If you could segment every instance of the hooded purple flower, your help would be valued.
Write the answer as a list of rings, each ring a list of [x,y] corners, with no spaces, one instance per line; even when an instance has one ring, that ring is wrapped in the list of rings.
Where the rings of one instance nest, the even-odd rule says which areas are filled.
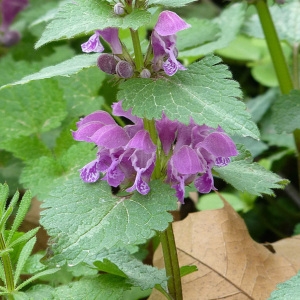
[[[226,135],[220,127],[217,130],[205,125],[196,125],[192,119],[189,125],[185,125],[177,122],[178,121],[169,121],[169,129],[172,122],[178,124],[176,131],[176,142],[173,149],[173,154],[168,162],[167,171],[167,181],[176,191],[176,195],[181,203],[184,201],[184,186],[189,184],[194,181],[195,186],[200,193],[208,193],[212,190],[215,190],[213,177],[211,169],[215,166],[226,166],[230,161],[230,157],[238,154],[234,143],[229,136]]]
[[[118,28],[108,27],[108,28],[101,30],[96,30],[94,34],[89,38],[89,40],[81,45],[82,51],[87,53],[94,52],[99,52],[99,53],[104,51],[104,48],[100,41],[100,36],[110,45],[113,54],[122,54],[122,46],[118,36]]]
[[[178,70],[186,70],[186,68],[176,60],[178,53],[176,46],[176,32],[189,28],[190,26],[175,13],[170,11],[163,11],[159,16],[151,36],[151,40],[153,51],[154,57],[152,62],[153,64],[153,70],[156,72],[163,69],[168,76],[173,76]]]
[[[2,44],[6,46],[11,46],[18,42],[20,38],[20,34],[17,31],[9,30],[9,28],[17,14],[25,8],[28,4],[28,0],[4,0],[0,1],[0,6],[1,18],[2,22],[0,26],[0,44]]]
[[[119,126],[108,113],[101,111],[94,112],[81,120],[77,123],[77,130],[72,133],[75,140],[91,142],[98,146],[97,158],[85,166],[81,170],[81,178],[86,182],[96,182],[100,177],[100,172],[105,174],[102,180],[106,180],[109,185],[116,187],[120,185],[126,186],[131,185],[127,190],[129,192],[136,190],[142,194],[147,194],[150,189],[148,184],[153,171],[156,158],[156,147],[151,140],[148,132],[143,129],[143,124],[142,120],[132,115],[130,110],[126,112],[122,109],[121,102],[113,105],[113,113],[116,115],[126,117],[135,123],[124,127]]]
[[[77,123],[78,130],[73,132],[74,139],[93,143],[98,147],[97,158],[81,169],[81,177],[86,182],[96,182],[100,177],[100,173],[105,173],[101,180],[106,180],[110,186],[125,186],[128,193],[135,190],[144,195],[150,191],[149,183],[156,163],[156,148],[148,132],[144,128],[142,119],[132,115],[131,109],[124,112],[121,101],[113,105],[113,114],[129,119],[133,124],[121,128],[108,113],[103,111],[97,111],[85,117]],[[226,166],[230,161],[230,157],[238,154],[235,145],[229,136],[219,127],[215,129],[205,125],[198,125],[191,119],[190,124],[186,125],[179,122],[169,120],[164,113],[162,119],[155,122],[156,128],[162,151],[158,151],[158,155],[161,155],[161,164],[162,178],[175,189],[178,200],[183,204],[184,198],[185,186],[194,182],[196,189],[203,194],[215,189],[212,173],[212,168]]]

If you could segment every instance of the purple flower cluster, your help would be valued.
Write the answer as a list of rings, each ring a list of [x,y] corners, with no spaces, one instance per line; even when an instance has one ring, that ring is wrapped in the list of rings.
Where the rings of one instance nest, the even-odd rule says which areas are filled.
[[[28,0],[3,0],[1,1],[0,2],[0,7],[1,19],[2,21],[0,27],[0,44],[2,44],[9,47],[15,44],[20,40],[20,36],[19,32],[12,30],[10,30],[10,26],[12,23],[17,14],[22,10],[28,5]]]
[[[148,66],[149,62],[146,60],[144,69],[140,71],[140,77],[145,78],[151,77],[151,72],[156,73],[162,70],[169,76],[173,75],[179,70],[187,70],[177,59],[178,52],[176,46],[176,32],[189,28],[190,26],[175,13],[170,11],[163,11],[160,15],[151,35],[151,48],[153,53],[150,67]],[[96,30],[89,40],[81,45],[82,51],[87,53],[94,52],[103,52],[104,48],[99,39],[101,36],[110,46],[113,54],[109,54],[105,53],[100,55],[97,62],[98,67],[103,71],[109,74],[115,74],[122,78],[129,78],[133,76],[135,67],[132,60],[124,57],[124,47],[119,40],[117,28],[107,28],[103,30]],[[121,3],[117,3],[114,8],[115,13],[121,14],[125,13],[124,8]]]
[[[130,110],[125,112],[122,108],[122,101],[113,104],[113,114],[117,116],[124,116],[134,124],[123,127],[119,126],[109,114],[103,111],[97,111],[80,120],[77,124],[77,130],[73,132],[73,138],[78,141],[84,141],[96,144],[98,150],[96,159],[85,166],[81,169],[81,178],[86,182],[96,182],[100,177],[100,173],[105,174],[100,180],[106,180],[109,185],[115,187],[121,185],[125,187],[127,192],[131,192],[135,190],[144,195],[150,191],[149,183],[156,163],[160,163],[161,177],[176,190],[176,195],[179,201],[183,203],[185,186],[193,182],[200,193],[207,193],[215,188],[211,169],[215,166],[221,167],[226,166],[230,161],[230,157],[238,154],[235,145],[229,136],[220,128],[214,129],[205,125],[196,125],[192,119],[188,126],[177,121],[171,121],[163,114],[162,119],[154,121],[161,146],[161,150],[153,143],[149,134],[144,128],[142,119],[132,115]]]

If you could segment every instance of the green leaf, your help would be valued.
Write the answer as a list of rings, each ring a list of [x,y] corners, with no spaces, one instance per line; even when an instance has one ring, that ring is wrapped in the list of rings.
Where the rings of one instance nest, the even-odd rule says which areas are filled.
[[[119,197],[112,195],[110,186],[105,182],[102,181],[91,184],[84,183],[79,177],[66,182],[62,185],[57,187],[43,203],[43,207],[48,209],[42,211],[41,222],[50,236],[61,236],[53,247],[57,254],[55,260],[62,262],[67,261],[76,264],[80,262],[93,262],[95,257],[105,248],[110,248],[114,246],[135,245],[143,243],[154,235],[156,230],[163,231],[172,220],[172,216],[167,212],[176,209],[177,205],[177,201],[174,195],[174,190],[167,185],[159,181],[153,181],[150,186],[152,190],[145,196],[135,193],[131,196],[123,197]]]
[[[101,71],[97,67],[94,67],[83,70],[77,74],[70,77],[62,77],[58,78],[59,85],[63,90],[65,99],[66,99],[69,116],[78,118],[80,116],[84,116],[89,114],[97,110],[101,109],[101,105],[103,104],[104,100],[99,94],[99,90],[103,81],[106,77],[105,73]]]
[[[96,266],[99,271],[111,274],[122,277],[126,278],[127,277],[125,273],[119,269],[119,267],[106,258],[104,258],[103,261],[101,261],[97,260],[94,264]]]
[[[272,107],[272,114],[271,119],[276,129],[277,133],[281,133],[285,132],[288,133],[292,133],[296,129],[300,129],[300,117],[299,119],[300,111],[300,90],[293,90],[287,95],[280,95],[277,99]]]
[[[7,184],[5,182],[4,184],[0,184],[0,215],[2,216],[5,211],[6,203],[9,193],[9,188]]]
[[[41,37],[35,46],[37,48],[49,42],[58,40],[64,38],[70,38],[80,34],[86,34],[88,39],[88,34],[97,29],[103,29],[109,27],[131,28],[136,29],[141,26],[147,24],[151,18],[151,14],[144,10],[135,10],[130,14],[123,17],[118,16],[113,13],[113,5],[109,5],[105,0],[79,0],[75,3],[70,2],[60,8],[56,14],[55,17],[47,26]]]
[[[11,199],[7,208],[8,209],[4,209],[4,207],[2,213],[0,216],[1,219],[0,224],[0,231],[2,232],[3,228],[4,230],[6,226],[6,223],[8,219],[12,213],[18,200],[19,200],[19,192],[17,191],[14,195],[12,199]]]
[[[18,260],[14,274],[14,285],[15,287],[18,281],[22,270],[27,260],[30,255],[36,241],[36,237],[33,237],[26,243],[21,252]]]
[[[171,7],[181,7],[189,3],[196,1],[197,0],[179,0],[181,1],[175,0],[148,0],[147,2],[149,6],[162,5],[162,6]]]
[[[270,300],[296,300],[300,294],[300,273],[299,271],[296,275],[292,277],[288,280],[284,282],[277,285],[276,290],[272,292],[270,298],[267,299]]]
[[[57,299],[61,299],[62,295],[64,300],[78,300],[87,299],[88,295],[88,299],[99,300],[122,300],[124,291],[129,290],[130,286],[125,281],[125,279],[112,275],[108,274],[104,274],[96,277],[85,277],[79,280],[80,281],[73,282],[68,285],[64,285],[57,288],[53,298]]]
[[[152,288],[157,284],[162,285],[166,285],[167,279],[165,272],[165,270],[158,270],[157,268],[144,264],[124,249],[112,249],[110,250],[103,250],[97,257],[97,261],[93,264],[101,271],[112,271],[112,274],[127,278],[127,282],[134,286],[139,287],[143,290],[147,289]]]
[[[263,94],[251,99],[246,102],[247,107],[252,116],[253,122],[257,123],[262,119],[264,115],[278,96],[279,96],[279,90],[275,88],[270,88],[272,89],[269,89]]]
[[[220,58],[213,56],[207,56],[200,61],[189,66],[187,71],[180,71],[172,77],[164,77],[156,79],[145,79],[139,78],[128,80],[120,85],[121,90],[118,94],[118,98],[123,99],[123,106],[125,110],[133,108],[132,113],[141,117],[160,119],[163,111],[170,120],[177,120],[186,124],[189,122],[191,117],[197,124],[205,124],[212,127],[216,127],[221,126],[227,133],[245,136],[250,136],[257,139],[259,135],[257,127],[251,120],[251,116],[245,109],[245,104],[235,98],[241,97],[241,93],[238,83],[231,79],[231,74],[226,66],[220,63]]]
[[[22,198],[22,199],[19,205],[15,218],[11,227],[9,235],[7,239],[7,243],[9,244],[15,232],[16,232],[23,221],[29,209],[31,202],[32,197],[30,191],[26,191],[26,192]]]
[[[220,33],[218,36],[218,39],[213,41],[185,51],[179,52],[179,57],[181,58],[188,57],[192,57],[197,58],[207,54],[213,52],[218,49],[221,49],[229,45],[230,42],[234,40],[236,36],[239,32],[240,28],[243,23],[245,17],[245,13],[246,5],[243,3],[236,3],[231,5],[224,9],[219,17],[213,19],[213,23],[219,27]]]
[[[180,267],[180,276],[182,277],[192,273],[198,271],[198,270],[197,266],[193,265],[188,265]]]
[[[1,148],[14,154],[14,156],[24,161],[30,160],[32,159],[36,159],[42,156],[51,156],[51,152],[49,148],[44,144],[38,136],[34,135],[30,136],[23,136],[16,138],[4,141],[0,143]]]
[[[179,55],[181,55],[181,51],[187,50],[202,45],[202,44],[216,40],[219,36],[220,32],[219,26],[212,21],[213,20],[205,19],[192,18],[185,21],[192,26],[185,30],[177,32],[177,41],[176,46],[179,52]]]
[[[12,248],[21,243],[26,242],[34,236],[35,236],[38,231],[41,228],[37,227],[23,234],[19,237],[11,242],[12,243],[7,243],[7,247]]]
[[[210,193],[205,195],[201,195],[196,207],[200,210],[209,210],[222,208],[224,206],[224,202],[223,202],[218,194],[214,193]],[[247,206],[245,202],[237,196],[231,193],[227,193],[223,192],[224,193],[220,193],[225,199],[233,208],[234,210],[238,211],[242,211],[247,209]]]
[[[82,54],[75,56],[72,58],[62,62],[56,65],[44,68],[38,72],[24,77],[20,80],[3,86],[0,88],[2,89],[9,86],[24,84],[34,80],[38,80],[55,77],[56,76],[67,76],[78,73],[82,69],[91,67],[96,65],[97,58],[99,57],[99,53],[95,54]]]
[[[31,300],[42,300],[40,299],[47,300],[53,300],[54,298],[53,293],[55,292],[55,288],[49,285],[43,284],[36,284],[29,288],[25,293],[27,297]]]
[[[93,146],[87,143],[78,143],[63,151],[61,151],[60,155],[53,157],[41,157],[38,159],[28,162],[24,168],[21,175],[20,180],[26,188],[30,188],[33,195],[38,197],[41,200],[48,196],[48,193],[58,185],[62,184],[63,182],[71,177],[78,177],[79,173],[78,170],[95,157],[95,151],[93,151]]]
[[[32,82],[23,86],[17,86],[13,88],[7,88],[0,91],[1,104],[0,115],[0,138],[5,140],[19,137],[24,135],[39,134],[50,130],[59,126],[66,115],[65,106],[65,102],[63,98],[62,91],[60,90],[56,81],[48,79],[48,80]]]
[[[279,6],[278,5],[274,5],[270,8],[270,12],[273,20],[277,20],[274,23],[279,39],[283,41],[287,41],[290,45],[294,45],[300,43],[300,30],[299,26],[300,20],[300,3],[297,1],[292,1]],[[243,27],[243,31],[247,34],[256,37],[260,38],[264,38],[264,36],[260,22],[257,13],[249,18]]]
[[[267,170],[257,163],[253,163],[251,157],[246,153],[244,153],[244,149],[239,149],[240,153],[239,156],[232,161],[225,167],[215,167],[214,170],[217,174],[219,176],[228,183],[237,189],[243,192],[247,192],[253,195],[261,196],[261,194],[265,194],[274,195],[273,189],[277,188],[282,189],[289,183],[289,181],[280,177],[280,176]]]
[[[47,269],[40,272],[36,274],[20,284],[16,289],[16,290],[20,290],[21,289],[30,283],[43,276],[44,276],[55,273],[56,272],[60,269],[57,268],[52,268],[54,269]]]

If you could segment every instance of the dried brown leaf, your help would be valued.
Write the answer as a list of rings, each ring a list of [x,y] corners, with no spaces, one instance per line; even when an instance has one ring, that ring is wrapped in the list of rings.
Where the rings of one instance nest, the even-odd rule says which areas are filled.
[[[250,236],[243,220],[232,208],[228,203],[225,201],[222,209],[198,212],[190,214],[186,219],[173,223],[175,237],[180,266],[189,265],[196,265],[199,270],[182,278],[183,294],[185,300],[210,300],[215,299],[246,300],[251,299],[260,300],[267,299],[278,283],[282,282],[295,275],[299,267],[299,263],[288,259],[288,253],[284,254],[279,250],[280,246],[275,245],[276,253],[272,253],[264,246],[255,242]],[[161,249],[154,254],[154,265],[163,268],[163,259]],[[149,299],[154,300],[166,299],[159,292],[154,291]]]

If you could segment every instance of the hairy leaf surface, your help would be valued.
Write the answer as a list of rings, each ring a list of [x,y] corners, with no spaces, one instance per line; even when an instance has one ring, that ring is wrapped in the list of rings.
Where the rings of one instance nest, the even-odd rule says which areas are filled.
[[[199,124],[205,124],[212,127],[216,127],[221,126],[227,133],[253,137],[258,138],[259,133],[255,123],[252,122],[250,114],[246,111],[244,103],[236,99],[242,95],[238,83],[231,79],[232,76],[227,67],[220,63],[221,59],[215,56],[207,56],[200,61],[189,66],[187,71],[180,71],[175,75],[171,77],[163,77],[155,79],[145,79],[139,78],[128,80],[120,85],[121,90],[118,94],[118,98],[123,100],[124,109],[133,108],[133,114],[150,119],[160,119],[163,111],[170,120],[177,120],[187,124],[192,116],[195,122]]]
[[[75,179],[68,181],[56,188],[44,202],[43,207],[47,209],[42,212],[42,217],[41,222],[51,236],[59,238],[54,246],[55,252],[59,253],[55,259],[61,261],[66,260],[74,264],[84,261],[93,261],[104,248],[110,248],[114,246],[137,245],[143,243],[148,239],[153,236],[155,230],[163,231],[172,220],[172,216],[167,212],[176,209],[177,203],[173,189],[159,181],[155,181],[151,183],[151,191],[145,196],[135,193],[129,197],[118,197],[113,195],[110,188],[107,183],[102,181],[91,184],[83,183],[79,177]]]

